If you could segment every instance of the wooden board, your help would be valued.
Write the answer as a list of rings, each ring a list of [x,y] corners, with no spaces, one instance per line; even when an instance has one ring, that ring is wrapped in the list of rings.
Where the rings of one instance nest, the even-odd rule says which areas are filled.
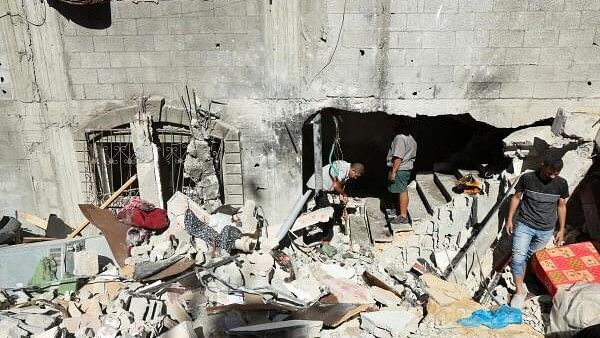
[[[30,213],[21,211],[22,212],[18,212],[18,219],[19,221],[23,221],[33,225],[41,229],[46,230],[48,225],[48,220],[35,215],[31,214]]]

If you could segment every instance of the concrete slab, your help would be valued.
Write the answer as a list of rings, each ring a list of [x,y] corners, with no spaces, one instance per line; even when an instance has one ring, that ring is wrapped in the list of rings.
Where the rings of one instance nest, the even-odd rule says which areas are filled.
[[[429,213],[433,214],[435,209],[447,203],[448,202],[435,182],[434,175],[432,174],[417,174],[416,178],[417,186],[417,190],[421,198]]]
[[[405,337],[410,332],[416,331],[418,324],[418,319],[416,315],[407,311],[378,311],[376,312],[367,312],[361,313],[361,327],[376,337],[385,338]]]
[[[427,218],[429,215],[427,208],[423,202],[417,190],[416,182],[409,184],[408,188],[409,200],[409,204],[408,208],[409,214],[413,222],[415,222]]]

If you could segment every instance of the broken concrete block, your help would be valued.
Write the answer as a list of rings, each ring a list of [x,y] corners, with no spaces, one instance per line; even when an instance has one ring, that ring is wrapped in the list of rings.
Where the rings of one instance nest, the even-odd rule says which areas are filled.
[[[519,130],[512,133],[503,139],[505,155],[509,157],[519,157],[521,158],[527,156],[530,152],[534,152],[532,155],[540,154],[551,145],[555,142],[557,138],[554,134],[550,126],[540,126],[538,127],[532,127]]]
[[[318,223],[327,222],[333,215],[334,211],[333,207],[328,207],[319,209],[306,213],[299,216],[294,223],[290,231],[294,232],[305,228],[309,226],[314,225]]]
[[[229,334],[235,336],[254,336],[258,337],[273,336],[291,338],[308,338],[319,337],[323,325],[323,321],[295,320],[287,320],[289,321],[284,321],[262,324],[238,327],[228,331]]]
[[[56,338],[59,336],[60,330],[58,326],[56,326],[46,331],[32,336],[32,338]]]
[[[572,193],[579,184],[586,174],[593,163],[591,156],[586,155],[590,152],[585,149],[586,145],[584,144],[573,150],[567,152],[563,155],[562,159],[565,164],[559,175],[567,181],[570,193]]]
[[[454,257],[456,256],[458,252],[457,251],[449,250],[439,250],[434,252],[434,257],[436,266],[443,271],[445,271]]]
[[[418,327],[419,318],[414,313],[407,311],[378,311],[376,312],[365,312],[361,313],[361,328],[367,331],[373,335],[380,338],[386,338],[405,337],[408,333],[416,331]]]
[[[78,251],[79,252],[74,252],[73,257],[74,264],[73,275],[78,276],[94,276],[99,273],[99,268],[98,253],[89,249]]]
[[[135,321],[143,321],[148,308],[149,303],[147,299],[145,298],[139,297],[135,297],[131,299],[128,310],[131,314],[132,313]]]
[[[356,275],[356,271],[352,268],[343,267],[335,263],[331,263],[327,264],[323,263],[320,265],[320,269],[326,274],[334,278],[350,279]]]
[[[85,314],[80,317],[72,318],[64,318],[61,325],[65,327],[67,331],[73,334],[77,333],[80,328],[90,328],[96,330],[101,326],[101,322],[99,318],[95,316]]]
[[[426,284],[428,293],[431,299],[435,300],[439,304],[443,306],[449,305],[459,300],[472,298],[465,288],[461,285],[443,280],[430,274],[424,274],[421,278]]]
[[[68,311],[69,315],[72,317],[79,317],[83,314],[82,313],[79,308],[78,308],[74,302],[69,302]]]
[[[568,112],[562,109],[559,109],[552,125],[552,132],[556,135],[560,135],[566,137],[588,142],[594,140],[600,128],[600,115],[581,112]]]
[[[238,216],[241,223],[242,229],[242,234],[255,234],[257,229],[258,224],[258,220],[255,216],[256,210],[256,203],[251,199],[245,201],[242,211]]]
[[[373,297],[377,302],[389,307],[393,307],[401,304],[402,300],[396,295],[392,292],[381,288],[376,286],[371,286],[370,290]]]
[[[179,324],[173,328],[159,336],[159,338],[196,338],[199,336],[195,332],[191,321],[184,321]]]
[[[174,226],[184,228],[185,211],[189,208],[196,216],[199,220],[203,222],[208,223],[210,218],[210,214],[206,210],[200,206],[189,197],[180,192],[176,192],[169,200],[167,204],[168,215],[170,220],[170,228],[165,232],[169,232],[173,231]]]

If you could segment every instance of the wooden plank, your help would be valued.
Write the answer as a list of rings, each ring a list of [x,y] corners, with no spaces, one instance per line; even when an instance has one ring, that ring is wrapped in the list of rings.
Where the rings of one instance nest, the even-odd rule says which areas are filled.
[[[117,198],[130,186],[134,183],[137,178],[137,174],[135,174],[127,181],[104,202],[98,209],[104,209],[107,207]],[[67,238],[73,238],[79,234],[89,223],[88,219],[84,220]]]
[[[21,211],[22,212],[18,212],[18,219],[19,221],[23,221],[35,226],[41,229],[46,230],[48,225],[48,220],[27,212]]]

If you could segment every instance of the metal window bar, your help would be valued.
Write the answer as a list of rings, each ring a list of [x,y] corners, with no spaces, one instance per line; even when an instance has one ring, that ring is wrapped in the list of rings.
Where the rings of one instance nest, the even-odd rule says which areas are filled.
[[[86,173],[86,191],[89,202],[99,205],[103,202],[127,180],[136,172],[136,158],[131,141],[130,128],[117,128],[113,129],[90,129],[86,131],[88,166]],[[184,164],[188,146],[191,136],[190,131],[183,128],[155,128],[155,140],[158,150],[163,198],[165,202],[177,191],[188,193],[193,184],[190,179],[184,177]],[[134,182],[110,207],[114,211],[119,209],[133,196],[139,196],[138,182]]]

